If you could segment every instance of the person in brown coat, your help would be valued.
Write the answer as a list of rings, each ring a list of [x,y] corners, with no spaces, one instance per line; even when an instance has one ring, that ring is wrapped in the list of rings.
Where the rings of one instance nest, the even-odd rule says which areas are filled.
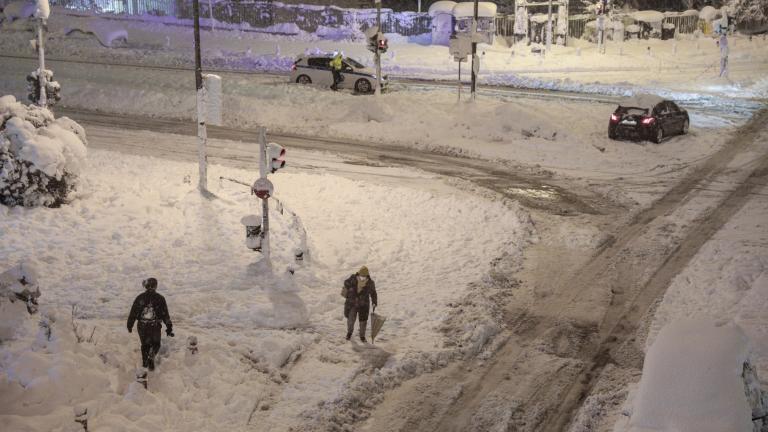
[[[347,330],[346,339],[350,341],[354,328],[355,320],[359,319],[359,328],[360,338],[362,342],[366,342],[365,334],[371,301],[373,304],[374,311],[377,305],[377,294],[374,281],[370,278],[369,269],[363,265],[357,273],[353,274],[344,281],[341,294],[345,297],[344,315],[347,320]]]

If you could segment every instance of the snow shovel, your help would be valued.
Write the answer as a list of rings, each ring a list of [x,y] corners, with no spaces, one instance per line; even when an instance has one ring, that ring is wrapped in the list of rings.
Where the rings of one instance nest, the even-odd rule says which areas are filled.
[[[381,329],[383,325],[386,320],[386,317],[375,313],[375,307],[373,312],[371,314],[371,343],[374,344],[375,338]]]

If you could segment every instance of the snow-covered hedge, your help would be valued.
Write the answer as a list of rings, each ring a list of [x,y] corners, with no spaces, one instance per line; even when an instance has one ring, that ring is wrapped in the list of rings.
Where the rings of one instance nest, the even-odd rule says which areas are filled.
[[[74,190],[87,154],[87,143],[84,129],[74,121],[66,117],[55,119],[50,110],[32,105],[27,106],[19,102],[12,96],[2,96],[0,100],[0,204],[11,206],[21,205],[26,207],[41,206],[56,207],[66,202],[70,193]]]

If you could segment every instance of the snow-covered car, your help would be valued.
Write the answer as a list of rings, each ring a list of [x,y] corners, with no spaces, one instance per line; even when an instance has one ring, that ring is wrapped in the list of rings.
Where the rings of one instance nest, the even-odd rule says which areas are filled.
[[[333,83],[333,76],[329,63],[332,57],[328,56],[302,56],[297,59],[292,67],[290,81],[300,84],[314,84],[330,88]],[[359,93],[373,93],[377,81],[375,71],[348,57],[343,57],[341,74],[343,79],[338,88],[349,89]],[[382,75],[382,91],[387,89],[387,75]]]
[[[673,102],[654,95],[637,95],[629,99],[621,102],[609,119],[608,136],[612,139],[623,139],[650,140],[656,143],[660,143],[664,137],[675,134],[687,134],[689,129],[690,121],[687,111]]]

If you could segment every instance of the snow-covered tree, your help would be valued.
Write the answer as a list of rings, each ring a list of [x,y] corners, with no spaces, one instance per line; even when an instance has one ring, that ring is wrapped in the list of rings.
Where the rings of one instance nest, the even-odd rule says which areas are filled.
[[[14,96],[2,96],[0,100],[0,204],[8,206],[41,206],[56,207],[66,202],[70,193],[75,189],[78,176],[85,161],[87,141],[83,127],[66,117],[55,119],[50,110],[33,105],[27,106],[15,100]]]
[[[729,13],[734,17],[736,22],[739,23],[745,21],[765,21],[768,17],[768,0],[731,0],[728,4]]]

